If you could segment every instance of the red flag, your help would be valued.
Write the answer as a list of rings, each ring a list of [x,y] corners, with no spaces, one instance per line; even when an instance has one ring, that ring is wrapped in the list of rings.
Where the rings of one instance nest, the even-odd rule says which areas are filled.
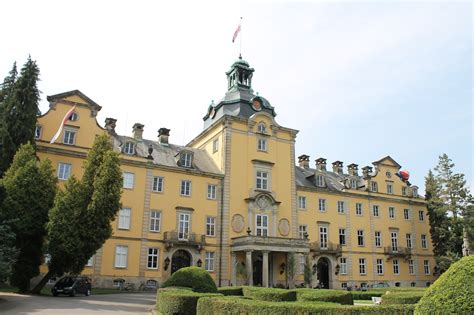
[[[237,28],[234,33],[233,37],[232,42],[236,42],[235,41],[237,37],[240,32],[241,28],[241,24],[240,22]]]

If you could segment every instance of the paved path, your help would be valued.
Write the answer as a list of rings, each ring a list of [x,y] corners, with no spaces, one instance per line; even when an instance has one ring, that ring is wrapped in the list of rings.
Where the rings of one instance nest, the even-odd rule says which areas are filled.
[[[101,314],[99,315],[114,314],[134,314],[149,315],[155,302],[155,293],[127,293],[115,294],[93,295],[88,297],[80,296],[73,297],[61,296],[55,297],[22,295],[11,293],[0,293],[0,314],[10,315],[25,315],[29,314],[54,315],[74,315],[81,314],[88,315]]]

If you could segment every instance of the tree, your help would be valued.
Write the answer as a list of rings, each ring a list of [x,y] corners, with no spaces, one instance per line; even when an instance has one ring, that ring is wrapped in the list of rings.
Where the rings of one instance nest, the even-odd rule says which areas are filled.
[[[12,268],[11,268],[16,259],[17,253],[18,252],[15,246],[15,235],[12,231],[9,225],[12,222],[9,222],[0,217],[0,240],[3,240],[0,243],[0,283],[6,280],[11,274]],[[0,186],[0,206],[1,206],[5,197],[5,190],[1,184]]]
[[[12,274],[10,278],[10,283],[18,288],[21,293],[29,290],[30,279],[39,274],[39,267],[43,258],[43,248],[46,231],[45,227],[48,220],[48,213],[53,204],[57,182],[50,160],[37,161],[34,147],[30,144],[21,145],[10,166],[1,182],[5,189],[6,196],[1,206],[1,216],[4,222],[9,222],[9,226],[15,237],[15,246],[18,251],[18,257],[12,267]]]
[[[295,256],[294,252],[291,252],[287,254],[287,271],[288,281],[288,285],[290,289],[294,288],[294,279],[296,272],[296,263]]]
[[[84,174],[80,182],[72,176],[66,184],[64,190],[58,194],[51,212],[48,227],[49,236],[48,251],[51,257],[48,272],[32,291],[34,293],[39,293],[51,276],[65,273],[80,274],[88,260],[99,250],[112,233],[111,223],[121,206],[120,201],[123,182],[118,155],[113,149],[108,135],[102,135],[97,137],[84,164]],[[64,229],[69,226],[74,227],[73,229]]]
[[[0,178],[8,168],[11,163],[16,152],[21,145],[29,142],[34,144],[34,137],[37,115],[41,113],[39,110],[40,92],[37,85],[39,78],[39,68],[36,63],[30,56],[20,71],[20,76],[17,80],[16,64],[10,72],[10,75],[5,78],[0,97],[0,135],[0,142],[2,146],[2,150],[0,150]]]
[[[306,286],[306,287],[310,287],[312,282],[313,275],[312,271],[311,262],[309,255],[306,255],[304,269],[304,282]]]

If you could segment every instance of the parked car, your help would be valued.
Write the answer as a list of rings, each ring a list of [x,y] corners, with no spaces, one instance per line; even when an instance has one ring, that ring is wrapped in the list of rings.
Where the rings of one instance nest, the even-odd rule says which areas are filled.
[[[369,287],[374,288],[385,288],[390,287],[388,283],[386,283],[380,282],[382,283],[373,284]]]
[[[88,297],[91,293],[91,282],[89,278],[80,276],[66,276],[57,281],[51,290],[54,297],[60,294],[68,295],[72,297],[79,293],[81,293]]]

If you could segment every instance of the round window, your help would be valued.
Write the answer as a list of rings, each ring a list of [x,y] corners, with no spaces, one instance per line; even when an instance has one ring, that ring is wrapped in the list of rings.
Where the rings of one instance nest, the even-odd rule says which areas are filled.
[[[77,121],[78,119],[78,114],[76,112],[72,112],[69,118],[69,120],[73,121]]]
[[[392,175],[390,171],[387,171],[386,174],[387,178],[391,178],[391,174]]]

